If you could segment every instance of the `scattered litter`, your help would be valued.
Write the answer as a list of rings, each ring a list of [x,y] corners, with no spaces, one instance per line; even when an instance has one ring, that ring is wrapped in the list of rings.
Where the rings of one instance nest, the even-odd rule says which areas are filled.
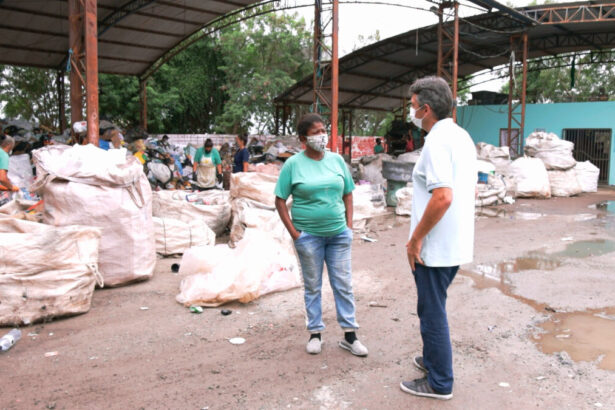
[[[180,265],[176,263],[175,263],[171,265],[171,271],[174,273],[178,273],[180,268]]]
[[[506,204],[513,204],[515,203],[515,199],[511,196],[506,196],[503,198],[503,202]]]
[[[244,338],[238,337],[233,338],[229,339],[229,342],[234,345],[239,345],[244,344],[246,340]]]
[[[29,338],[30,337],[35,337],[39,335],[36,333],[28,333]]]
[[[195,305],[191,305],[189,309],[190,311],[190,312],[199,314],[203,312],[203,308],[201,306]]]
[[[370,307],[376,307],[387,308],[388,306],[384,304],[374,301],[370,301],[368,305]]]
[[[546,377],[544,376],[539,376],[535,378],[537,379],[535,380],[540,381],[546,379]]]
[[[361,239],[367,242],[373,243],[378,241],[377,240],[372,238],[370,238],[365,235],[364,235],[360,237],[362,238]]]
[[[572,241],[575,239],[572,237],[562,237],[561,240],[564,241]]]
[[[221,312],[222,315],[227,316],[231,314],[233,312],[229,309],[222,309]]]
[[[47,352],[43,355],[46,357],[53,357],[58,355],[58,352],[56,351],[49,351],[51,352]]]
[[[570,338],[571,335],[569,334],[559,334],[555,336],[556,338],[561,339],[565,339]]]
[[[140,309],[141,310],[146,311],[144,310],[149,310],[149,307],[145,306],[141,306]]]
[[[192,335],[192,333],[190,332],[188,332],[183,335],[187,337]]]
[[[255,312],[248,312],[249,315],[253,315],[257,313]]]
[[[54,334],[55,333],[51,332],[50,331],[49,336],[53,336]]]
[[[554,313],[556,313],[556,310],[555,309],[548,306],[544,308],[546,309],[544,310]]]
[[[593,404],[595,405],[594,406],[599,408],[603,407],[602,403],[598,402],[597,402]]]
[[[88,360],[95,360],[99,358],[97,356],[93,356],[88,358],[90,359]]]
[[[10,331],[1,338],[0,339],[0,351],[6,351],[10,349],[21,337],[21,330],[17,329],[13,329]]]
[[[501,382],[500,381],[499,386],[505,388],[510,387],[510,384],[506,382]]]
[[[490,325],[492,326],[488,326],[488,331],[490,331],[490,332],[494,330],[497,326],[498,325]]]

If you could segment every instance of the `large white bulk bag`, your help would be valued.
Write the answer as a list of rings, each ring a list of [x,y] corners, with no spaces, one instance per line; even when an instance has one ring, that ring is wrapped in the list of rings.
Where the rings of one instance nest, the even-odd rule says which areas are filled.
[[[103,287],[103,280],[98,271],[98,252],[101,233],[99,228],[71,225],[73,226],[56,227],[2,216],[0,220],[0,326],[28,324],[45,319],[88,312],[90,308],[92,296],[96,282]]]
[[[582,188],[583,192],[597,192],[598,181],[599,179],[600,169],[594,165],[589,161],[585,161],[583,162],[577,162],[574,168],[576,172],[578,181]]]
[[[156,252],[162,255],[182,254],[188,249],[194,246],[211,246],[215,245],[216,235],[202,220],[195,220],[189,223],[170,218],[160,218],[154,217],[153,220],[155,228],[156,242]]]
[[[526,157],[521,157],[511,163],[509,167],[509,176],[514,180],[515,196],[518,197],[551,198],[551,192],[549,178],[545,166],[541,159]]]
[[[572,168],[565,171],[560,171],[552,170],[548,171],[549,180],[551,189],[551,195],[555,197],[567,197],[577,195],[583,192],[582,188],[577,179],[576,169]]]
[[[541,159],[548,170],[566,170],[575,166],[576,162],[573,156],[574,143],[568,141],[562,140],[556,135],[552,133],[540,132],[533,132],[526,140],[524,150],[526,155]]]
[[[186,223],[191,223],[198,220],[205,222],[210,229],[217,235],[224,234],[231,217],[231,206],[228,192],[219,190],[213,190],[194,193],[179,191],[162,190],[153,193],[153,216],[161,218],[170,218],[182,221]]]
[[[124,150],[103,150],[90,144],[83,146],[52,146],[34,151],[34,159],[37,169],[37,179],[31,188],[44,198],[43,222],[54,226],[83,225],[100,227],[102,234],[99,252],[99,269],[104,278],[106,286],[116,286],[150,278],[153,274],[156,262],[154,230],[152,219],[152,197],[150,185],[142,170],[142,165],[133,155],[126,155]]]
[[[246,198],[271,207],[275,207],[275,197],[274,190],[279,176],[255,172],[242,172],[231,174],[231,181],[230,194],[233,199],[240,198]]]

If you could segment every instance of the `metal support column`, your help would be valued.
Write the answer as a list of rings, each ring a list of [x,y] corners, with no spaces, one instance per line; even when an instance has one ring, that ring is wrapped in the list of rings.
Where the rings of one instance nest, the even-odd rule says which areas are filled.
[[[348,122],[349,122],[348,128],[349,140],[348,145],[349,143],[349,161],[352,162],[352,150],[353,130],[353,113],[352,109],[349,113],[349,118]]]
[[[69,30],[69,56],[70,72],[69,76],[70,82],[70,96],[71,118],[71,125],[83,119],[83,98],[82,87],[84,86],[83,79],[79,71],[79,66],[75,63],[79,60],[78,56],[82,54],[83,50],[83,33],[82,10],[80,0],[68,0]]]
[[[87,140],[94,145],[98,145],[99,134],[98,93],[98,55],[97,0],[68,0],[69,24],[69,43],[70,47],[69,56],[71,89],[70,93],[71,107],[71,123],[83,120],[83,96],[86,95],[87,125]]]
[[[85,54],[86,87],[87,113],[87,138],[90,143],[97,146],[99,137],[99,121],[98,70],[98,47],[97,10],[97,0],[85,0],[84,5],[84,32]]]
[[[58,70],[56,80],[57,93],[58,103],[58,124],[59,132],[63,133],[66,128],[66,122],[65,99],[65,94],[64,71],[62,70]]]
[[[524,135],[526,100],[527,74],[528,38],[527,32],[520,35],[514,35],[510,37],[511,51],[511,57],[509,63],[509,85],[508,108],[508,123],[506,140],[511,152],[514,156],[521,155]],[[516,61],[515,57],[519,51],[521,55],[522,75],[522,81],[520,91],[516,86],[516,82],[515,71]],[[519,127],[517,132],[516,126]]]
[[[313,89],[314,93],[312,111],[329,117],[331,125],[331,150],[337,153],[338,120],[339,76],[338,43],[338,28],[339,0],[331,0],[331,10],[323,10],[323,0],[315,0],[314,41],[314,47],[313,60],[314,64],[313,83]],[[332,34],[325,34],[330,29]]]
[[[148,114],[147,91],[147,80],[140,80],[139,84],[140,86],[140,106],[141,110],[140,115],[141,128],[145,131],[147,131],[148,121]]]
[[[459,38],[459,19],[458,15],[459,3],[456,1],[445,1],[440,4],[438,11],[439,22],[438,27],[438,50],[437,75],[443,78],[450,84],[453,97],[454,105],[452,115],[456,121],[456,106],[458,83],[458,60]],[[453,28],[445,27],[445,18],[444,14],[447,9],[453,9]]]

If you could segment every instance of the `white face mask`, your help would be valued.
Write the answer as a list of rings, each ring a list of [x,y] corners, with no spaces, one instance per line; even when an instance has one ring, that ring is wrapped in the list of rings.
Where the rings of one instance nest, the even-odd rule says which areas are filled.
[[[307,141],[306,145],[315,150],[315,151],[322,152],[324,151],[328,143],[328,135],[326,134],[317,134],[319,135],[306,136]]]
[[[412,107],[410,107],[410,116],[412,123],[418,127],[418,128],[422,129],[422,124],[423,118],[416,118],[416,110]]]

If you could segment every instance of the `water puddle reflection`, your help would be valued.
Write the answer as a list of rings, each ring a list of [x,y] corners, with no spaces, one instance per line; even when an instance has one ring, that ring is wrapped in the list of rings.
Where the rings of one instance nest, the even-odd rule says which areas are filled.
[[[595,361],[600,359],[597,367],[607,370],[615,370],[615,308],[605,310],[584,312],[556,313],[547,321],[539,325],[546,333],[533,336],[537,345],[542,352],[549,354],[564,351],[575,361]]]
[[[472,278],[477,289],[497,288],[505,295],[513,298],[531,307],[541,313],[552,312],[548,320],[538,326],[546,332],[532,336],[534,341],[542,352],[549,354],[566,351],[573,361],[598,361],[598,367],[607,370],[615,370],[615,307],[581,312],[557,312],[546,304],[513,293],[511,275],[524,271],[536,270],[538,274],[542,271],[553,271],[562,265],[566,258],[582,258],[601,255],[615,251],[615,241],[600,239],[596,240],[570,242],[563,251],[554,253],[533,252],[521,257],[490,264],[478,264],[471,266],[469,270],[460,270],[460,274]]]

